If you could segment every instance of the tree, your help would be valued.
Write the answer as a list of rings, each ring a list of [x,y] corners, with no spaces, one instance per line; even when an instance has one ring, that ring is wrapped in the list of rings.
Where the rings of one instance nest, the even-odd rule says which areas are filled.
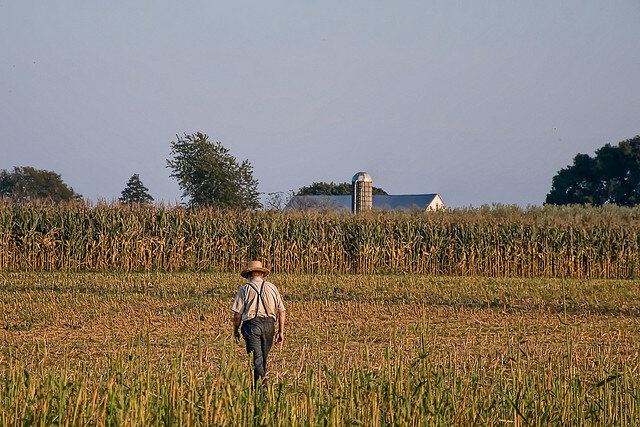
[[[296,195],[352,195],[352,184],[345,182],[340,184],[321,182],[314,182],[309,186],[301,187],[298,191]],[[388,195],[385,191],[377,187],[372,187],[372,195]]]
[[[191,135],[186,134],[182,137],[176,135],[177,140],[171,142],[171,159],[167,159],[167,167],[172,170],[171,176],[176,178],[181,189],[183,197],[189,198],[188,206],[209,206],[225,208],[255,209],[261,206],[258,197],[258,182],[253,176],[253,168],[248,160],[239,163],[220,142],[211,143],[206,135],[198,132]]]
[[[152,202],[154,200],[152,196],[148,193],[148,188],[145,187],[141,181],[138,174],[133,174],[127,183],[125,189],[121,193],[120,201],[127,204],[138,203],[144,204]]]
[[[27,202],[37,200],[47,200],[55,203],[82,199],[81,195],[76,193],[62,181],[61,176],[53,171],[41,170],[27,166],[22,167],[14,167],[12,173],[4,169],[0,171],[0,197],[7,197],[17,202]]]
[[[278,211],[282,211],[289,203],[292,199],[295,194],[292,189],[287,192],[277,192],[267,193],[267,199],[264,206],[267,210]]]
[[[640,203],[640,135],[631,139],[620,142],[617,146],[607,144],[596,151],[593,158],[585,154],[579,154],[575,156],[573,164],[562,169],[553,177],[551,190],[546,199],[546,203],[553,204],[590,204],[598,206],[608,203],[626,206],[632,206]]]

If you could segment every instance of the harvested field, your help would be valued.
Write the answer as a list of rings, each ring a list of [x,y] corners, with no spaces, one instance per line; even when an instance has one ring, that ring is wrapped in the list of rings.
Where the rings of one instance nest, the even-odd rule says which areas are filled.
[[[248,386],[250,378],[244,347],[232,343],[229,305],[242,279],[231,273],[116,273],[0,272],[0,424],[14,424],[24,421],[83,424],[156,424],[173,423],[232,424],[240,422],[272,425],[342,423],[362,424],[487,423],[545,424],[590,422],[595,424],[630,423],[640,421],[640,280],[472,278],[399,275],[314,275],[274,274],[271,280],[279,286],[287,305],[288,317],[284,347],[275,346],[270,359],[271,390],[258,402]]]

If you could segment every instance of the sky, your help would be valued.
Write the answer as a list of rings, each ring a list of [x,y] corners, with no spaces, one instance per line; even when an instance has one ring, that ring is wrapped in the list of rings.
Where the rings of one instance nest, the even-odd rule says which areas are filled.
[[[579,153],[591,154],[606,143],[616,144],[640,133],[640,1],[514,1],[309,1],[89,1],[0,0],[0,169],[27,166],[56,171],[77,192],[90,199],[116,200],[131,175],[137,173],[156,201],[180,202],[181,191],[165,165],[175,136],[202,132],[225,146],[239,160],[250,160],[262,193],[287,192],[318,181],[349,182],[357,171],[368,171],[375,185],[392,194],[438,193],[449,207],[493,204],[542,205],[554,175]]]

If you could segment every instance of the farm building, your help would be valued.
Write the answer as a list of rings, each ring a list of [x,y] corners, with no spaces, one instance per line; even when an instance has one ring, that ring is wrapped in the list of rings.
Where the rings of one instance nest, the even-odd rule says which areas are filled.
[[[413,210],[427,210],[431,211],[447,208],[438,193],[409,195],[371,195],[372,182],[370,175],[365,172],[358,172],[352,179],[352,195],[315,195],[293,196],[285,208],[287,210],[333,210],[358,212],[371,209],[408,211]]]

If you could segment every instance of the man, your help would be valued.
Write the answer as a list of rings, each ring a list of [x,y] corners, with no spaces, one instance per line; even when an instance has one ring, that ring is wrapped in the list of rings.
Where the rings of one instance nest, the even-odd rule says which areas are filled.
[[[261,379],[263,386],[266,385],[266,378],[267,357],[273,344],[275,329],[275,320],[279,321],[279,328],[276,338],[276,344],[282,343],[284,339],[285,309],[281,296],[276,286],[264,279],[270,271],[263,267],[261,261],[249,261],[241,272],[241,276],[249,280],[240,288],[230,309],[234,312],[233,320],[234,336],[237,342],[240,337],[240,327],[242,323],[241,332],[246,344],[247,354],[253,354],[254,370],[254,380],[256,384]]]

